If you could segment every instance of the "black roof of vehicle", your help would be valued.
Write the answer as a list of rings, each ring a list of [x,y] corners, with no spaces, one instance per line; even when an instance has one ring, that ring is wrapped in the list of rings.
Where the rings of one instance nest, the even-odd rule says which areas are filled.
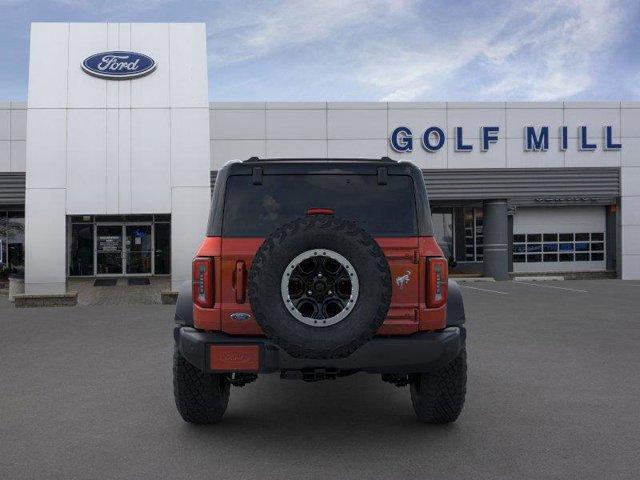
[[[208,236],[222,236],[222,221],[227,179],[232,175],[242,175],[251,176],[254,184],[260,184],[262,175],[330,174],[335,175],[343,174],[360,175],[378,175],[378,182],[384,182],[387,175],[407,175],[412,177],[415,190],[415,194],[418,225],[418,234],[423,236],[432,235],[432,228],[431,215],[424,178],[422,172],[414,163],[394,160],[388,157],[374,158],[283,158],[263,159],[256,157],[252,157],[247,160],[241,161],[229,161],[217,174],[213,192],[207,232]]]
[[[385,164],[389,163],[394,164],[399,162],[388,157],[373,158],[280,158],[262,159],[258,157],[252,157],[239,163],[263,164],[286,163],[294,163],[298,164],[303,163],[311,163],[315,164],[324,163],[356,163],[360,164],[364,163]]]

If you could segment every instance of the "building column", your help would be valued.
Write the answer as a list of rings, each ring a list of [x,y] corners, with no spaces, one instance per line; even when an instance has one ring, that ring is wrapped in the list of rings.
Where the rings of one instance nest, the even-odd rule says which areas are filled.
[[[509,259],[508,244],[508,227],[507,204],[507,200],[490,200],[483,203],[484,212],[483,219],[483,240],[484,274],[487,277],[492,277],[496,280],[508,280]]]
[[[25,293],[30,294],[60,294],[66,292],[66,226],[65,203],[65,190],[52,188],[27,188],[26,193],[25,218]]]

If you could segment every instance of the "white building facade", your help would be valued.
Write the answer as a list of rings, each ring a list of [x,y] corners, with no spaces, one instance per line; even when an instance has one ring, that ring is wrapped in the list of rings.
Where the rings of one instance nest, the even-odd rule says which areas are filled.
[[[436,102],[209,103],[205,25],[201,24],[83,24],[49,23],[32,25],[28,102],[0,102],[0,220],[5,226],[2,263],[14,271],[24,267],[27,293],[63,293],[69,276],[171,275],[174,288],[189,277],[191,256],[205,232],[211,187],[216,171],[231,159],[299,157],[345,158],[387,156],[416,163],[425,172],[437,236],[459,271],[492,274],[485,257],[504,253],[503,272],[602,272],[628,279],[640,279],[640,102]],[[153,68],[143,77],[120,79],[104,78],[82,66],[89,57],[106,52],[125,55],[132,52],[154,60]],[[140,65],[120,66],[120,72]]]

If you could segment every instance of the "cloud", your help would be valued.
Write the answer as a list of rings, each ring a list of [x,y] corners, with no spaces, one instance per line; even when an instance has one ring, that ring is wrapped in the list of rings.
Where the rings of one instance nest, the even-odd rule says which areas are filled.
[[[321,71],[325,82],[357,87],[371,98],[385,101],[426,99],[549,100],[577,97],[591,89],[607,59],[607,49],[622,40],[631,8],[615,0],[580,0],[556,1],[546,0],[499,2],[429,2],[380,0],[343,2],[336,0],[317,2],[293,1],[227,11],[209,23],[210,64],[217,69],[247,64],[269,68],[267,60],[284,54],[295,56],[297,75],[305,64],[309,72]]]
[[[353,28],[372,25],[386,18],[398,15],[409,2],[404,0],[354,0],[347,2],[340,0],[325,0],[317,2],[297,0],[282,2],[263,2],[247,4],[242,8],[218,11],[208,25],[211,50],[210,59],[214,65],[221,66],[260,58],[280,51],[314,43],[320,43]]]
[[[382,100],[412,100],[426,96],[441,96],[441,92],[465,96],[464,92],[450,90],[447,85],[472,86],[474,98],[495,100],[512,99],[545,100],[568,98],[584,92],[592,85],[596,68],[606,53],[607,47],[616,42],[623,30],[624,11],[610,0],[585,0],[568,2],[536,1],[521,9],[506,4],[500,11],[504,12],[481,22],[473,18],[460,28],[467,32],[445,39],[438,39],[424,32],[424,43],[431,47],[426,51],[405,49],[391,64],[390,72],[375,72],[382,59],[376,55],[371,55],[359,76],[361,82],[380,91]]]

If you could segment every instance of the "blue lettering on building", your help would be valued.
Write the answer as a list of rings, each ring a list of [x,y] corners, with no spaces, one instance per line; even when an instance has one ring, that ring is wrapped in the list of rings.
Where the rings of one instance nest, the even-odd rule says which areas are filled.
[[[579,126],[579,149],[583,151],[593,151],[597,148],[597,144],[593,143],[589,143],[588,136],[588,130],[586,126]]]
[[[499,127],[495,126],[491,126],[489,127],[481,127],[481,150],[485,152],[489,150],[489,146],[493,143],[497,143],[498,137]]]
[[[550,126],[544,126],[536,127],[532,126],[525,126],[523,132],[524,150],[534,152],[544,152],[549,150],[550,140]],[[446,135],[444,130],[437,126],[428,126],[421,135],[421,145],[427,152],[436,152],[442,149],[446,142]],[[389,139],[392,149],[400,153],[413,151],[413,132],[408,127],[400,126],[392,131]],[[500,126],[481,126],[479,136],[480,150],[484,152],[488,151],[491,145],[499,141]],[[579,126],[577,130],[577,146],[579,151],[595,151],[598,146],[593,137],[589,138],[588,126]],[[603,136],[602,149],[606,151],[618,151],[622,149],[622,145],[615,136],[612,126],[603,126]],[[463,127],[455,126],[453,130],[454,152],[473,152],[473,145],[465,142]],[[568,126],[559,126],[558,151],[564,151],[568,149],[569,139]]]
[[[535,127],[527,126],[524,133],[525,139],[525,151],[547,151],[549,147],[549,126],[544,126],[540,128],[539,133],[536,133]]]
[[[392,133],[390,138],[391,146],[395,151],[400,152],[411,152],[413,144],[412,138],[412,134],[411,130],[407,127],[400,126],[396,128]]]
[[[568,142],[568,127],[566,126],[561,126],[560,129],[560,151],[565,151],[567,150]]]
[[[460,152],[469,152],[473,150],[473,146],[469,144],[464,144],[463,129],[462,127],[455,127],[455,151]]]
[[[606,126],[604,127],[605,131],[605,142],[604,149],[607,150],[611,150],[615,151],[617,150],[621,150],[622,146],[621,143],[614,143],[613,140],[612,126]]]
[[[445,142],[445,135],[442,129],[434,126],[426,129],[422,137],[422,144],[425,149],[430,152],[435,152],[441,149]],[[431,141],[434,136],[436,139],[435,143]]]

